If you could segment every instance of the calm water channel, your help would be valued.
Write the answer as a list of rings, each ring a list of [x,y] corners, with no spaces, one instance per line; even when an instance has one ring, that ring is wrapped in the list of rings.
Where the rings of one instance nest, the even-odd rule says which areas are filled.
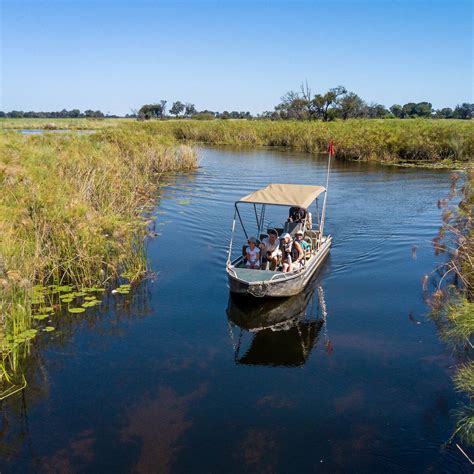
[[[454,446],[443,447],[453,429],[452,411],[461,402],[450,381],[454,359],[438,338],[435,325],[428,318],[420,281],[439,261],[430,245],[441,221],[437,201],[448,193],[450,172],[390,168],[367,164],[335,163],[329,189],[327,229],[334,237],[331,255],[306,294],[280,304],[251,306],[229,299],[224,266],[235,199],[271,182],[324,183],[326,160],[288,151],[203,149],[200,169],[192,174],[169,179],[156,208],[157,237],[148,242],[149,265],[157,274],[155,281],[147,281],[132,294],[105,297],[102,307],[55,320],[56,331],[34,346],[28,386],[23,395],[3,402],[0,413],[0,472],[283,472],[468,472],[465,461]],[[279,320],[277,328],[255,331],[251,329]]]

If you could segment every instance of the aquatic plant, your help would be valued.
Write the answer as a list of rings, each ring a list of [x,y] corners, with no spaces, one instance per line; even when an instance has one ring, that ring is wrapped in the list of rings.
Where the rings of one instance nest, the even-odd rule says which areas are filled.
[[[29,342],[40,334],[35,332],[54,311],[51,303],[68,305],[88,292],[72,289],[103,287],[107,281],[118,279],[125,273],[132,284],[146,272],[144,241],[147,234],[147,212],[152,208],[161,177],[165,173],[190,170],[197,166],[196,153],[193,148],[139,129],[114,128],[101,130],[92,135],[62,134],[48,134],[36,136],[23,136],[15,132],[0,132],[0,278],[0,382],[17,386],[22,384],[21,362],[28,356]],[[69,308],[70,313],[80,313],[97,304],[96,299]],[[50,332],[52,326],[47,326],[43,331]]]

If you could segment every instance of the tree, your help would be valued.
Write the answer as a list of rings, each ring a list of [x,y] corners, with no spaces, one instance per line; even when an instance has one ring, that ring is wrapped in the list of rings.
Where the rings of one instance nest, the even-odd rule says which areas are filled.
[[[431,116],[433,112],[432,104],[428,102],[421,102],[416,104],[415,110],[416,116],[421,117],[431,117]]]
[[[464,103],[461,105],[457,105],[454,110],[453,114],[454,118],[461,119],[470,119],[474,117],[474,104]]]
[[[398,104],[395,104],[390,107],[390,112],[397,118],[403,118],[403,110],[402,106]]]
[[[146,104],[141,107],[138,112],[138,118],[142,120],[147,120],[155,118],[155,119],[159,118],[161,119],[164,117],[166,101],[161,100],[159,104],[155,103],[156,104]]]
[[[337,113],[335,106],[337,106],[340,97],[346,94],[348,92],[344,86],[338,86],[331,89],[323,95],[319,94],[315,95],[310,104],[310,115],[314,116],[323,120],[324,121],[328,121],[332,120],[336,117]]]
[[[402,118],[410,117],[414,117],[416,114],[416,108],[417,104],[415,103],[406,103],[408,104],[404,104],[402,108]]]
[[[306,97],[299,93],[294,91],[289,91],[281,97],[281,103],[276,106],[275,109],[280,115],[283,119],[292,119],[301,120],[309,118],[309,103]]]
[[[166,113],[166,107],[167,101],[165,100],[161,100],[160,103],[161,108],[160,111],[160,119],[163,119]]]
[[[446,108],[438,109],[435,114],[436,118],[449,119],[453,118],[453,109],[448,107]]]
[[[176,116],[177,118],[179,114],[181,114],[185,109],[185,105],[179,101],[175,101],[169,111],[170,113],[171,114]]]
[[[375,103],[371,103],[365,107],[365,115],[369,118],[383,118],[388,115],[389,111],[383,105]]]
[[[197,111],[194,104],[188,103],[186,103],[185,106],[185,115],[186,117],[190,117],[195,114],[197,113]]]
[[[354,118],[361,117],[364,113],[365,102],[356,94],[351,92],[342,97],[339,101],[339,112],[341,117],[345,120],[350,118]]]

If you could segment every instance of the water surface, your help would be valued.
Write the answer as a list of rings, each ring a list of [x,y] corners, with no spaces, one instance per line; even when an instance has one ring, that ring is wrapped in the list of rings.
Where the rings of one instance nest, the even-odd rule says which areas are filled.
[[[331,256],[305,293],[278,305],[229,300],[224,267],[235,199],[271,182],[325,183],[325,158],[285,151],[253,150],[203,149],[200,169],[190,175],[170,177],[156,208],[156,237],[147,243],[150,266],[157,274],[155,280],[146,282],[132,295],[110,295],[98,309],[56,320],[57,331],[33,349],[28,386],[23,395],[6,401],[1,408],[1,472],[424,472],[468,472],[466,463],[454,446],[443,447],[454,427],[451,412],[461,402],[451,383],[453,359],[436,335],[436,327],[428,318],[420,281],[439,262],[430,245],[441,221],[437,201],[448,193],[450,172],[384,167],[372,164],[336,163],[331,174],[326,230],[334,236]],[[268,219],[284,218],[276,213]]]

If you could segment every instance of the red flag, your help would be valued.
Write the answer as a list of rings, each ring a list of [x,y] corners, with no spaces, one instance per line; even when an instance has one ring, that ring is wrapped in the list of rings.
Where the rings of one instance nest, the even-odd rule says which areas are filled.
[[[330,141],[328,148],[328,153],[330,156],[334,156],[335,155],[335,151],[333,141]]]

